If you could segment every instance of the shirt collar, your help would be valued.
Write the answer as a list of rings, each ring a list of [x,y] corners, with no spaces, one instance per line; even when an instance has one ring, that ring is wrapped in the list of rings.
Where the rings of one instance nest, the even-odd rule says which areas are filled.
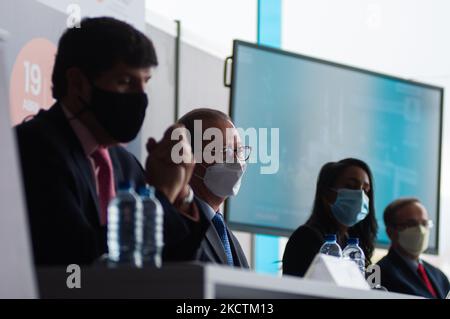
[[[85,125],[77,118],[73,116],[73,115],[63,103],[60,103],[62,109],[80,143],[83,149],[86,156],[90,156],[96,151],[99,146],[95,138]]]
[[[209,221],[212,221],[215,216],[217,212],[215,212],[211,206],[208,203],[196,196],[195,197],[201,209],[204,213]]]

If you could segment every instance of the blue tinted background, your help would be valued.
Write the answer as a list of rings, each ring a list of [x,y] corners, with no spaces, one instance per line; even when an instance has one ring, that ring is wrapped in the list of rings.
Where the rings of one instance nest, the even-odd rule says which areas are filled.
[[[262,175],[259,170],[265,164],[250,164],[244,178],[239,196],[230,200],[228,204],[228,219],[231,224],[250,226],[258,233],[271,233],[266,227],[292,231],[305,222],[310,214],[318,172],[324,163],[350,157],[360,158],[368,163],[373,171],[375,182],[375,203],[379,228],[379,243],[387,244],[388,240],[382,220],[382,213],[387,204],[396,198],[404,196],[416,196],[427,206],[431,219],[437,222],[441,90],[412,83],[266,50],[239,43],[234,55],[234,74],[232,108],[233,117],[237,126],[243,128],[280,128],[280,161],[278,174]],[[436,247],[436,228],[431,235],[431,249]]]

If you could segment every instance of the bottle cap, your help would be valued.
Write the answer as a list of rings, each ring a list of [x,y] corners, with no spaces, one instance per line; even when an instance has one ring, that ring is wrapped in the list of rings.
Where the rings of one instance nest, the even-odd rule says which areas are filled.
[[[143,197],[153,197],[155,194],[155,188],[151,186],[146,185],[144,186],[139,187],[138,192],[139,195]]]
[[[334,242],[338,239],[337,238],[336,234],[329,234],[325,235],[325,241],[328,242]]]
[[[349,238],[347,242],[348,245],[359,245],[359,238]]]

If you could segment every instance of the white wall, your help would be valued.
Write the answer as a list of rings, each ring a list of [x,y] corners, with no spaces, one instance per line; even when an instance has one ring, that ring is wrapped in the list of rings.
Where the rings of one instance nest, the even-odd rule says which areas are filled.
[[[184,31],[207,44],[207,50],[216,52],[224,57],[232,53],[232,43],[233,39],[238,39],[250,41],[255,41],[257,32],[257,0],[153,0],[146,0],[147,9],[155,13],[168,19],[181,21]],[[147,22],[152,23],[150,17]],[[187,41],[192,40],[192,36]]]
[[[448,14],[450,10],[450,0],[339,0],[283,0],[282,39],[283,49],[385,73],[438,85],[450,91],[450,43],[449,39],[450,21]],[[450,151],[449,147],[450,115],[446,109],[450,105],[444,98],[444,139],[442,165],[440,241],[440,256],[427,256],[426,259],[441,267],[450,276]],[[378,257],[385,252],[378,252]]]

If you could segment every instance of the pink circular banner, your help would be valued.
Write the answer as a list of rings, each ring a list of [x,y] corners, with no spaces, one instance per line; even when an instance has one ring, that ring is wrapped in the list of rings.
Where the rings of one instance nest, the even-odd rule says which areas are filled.
[[[51,79],[57,48],[52,42],[44,38],[37,38],[28,42],[21,50],[17,57],[12,71],[10,83],[10,94],[11,116],[13,125],[19,124],[29,117],[36,114],[41,109],[48,109],[54,102],[51,92]]]

